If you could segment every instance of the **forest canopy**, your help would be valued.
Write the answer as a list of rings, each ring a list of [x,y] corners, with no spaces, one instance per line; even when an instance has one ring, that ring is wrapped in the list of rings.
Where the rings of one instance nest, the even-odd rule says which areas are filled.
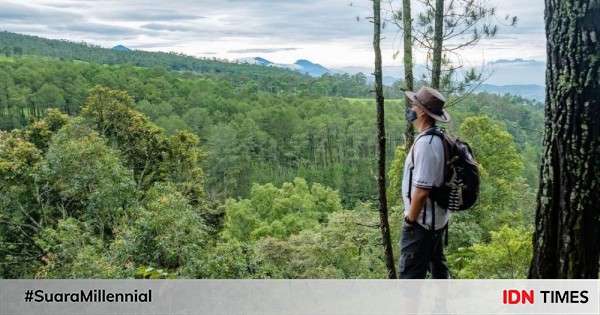
[[[116,52],[96,47],[2,33],[0,41],[4,56],[0,57],[0,190],[0,278],[115,278],[138,277],[227,278],[379,278],[385,274],[375,207],[375,109],[365,77],[341,75],[312,78],[289,71],[226,63],[164,53]],[[531,254],[530,226],[534,208],[534,190],[537,185],[537,163],[541,150],[542,111],[539,103],[512,96],[481,94],[473,94],[450,108],[454,122],[445,128],[472,144],[482,169],[482,196],[474,210],[453,217],[448,250],[450,263],[456,277],[475,278],[523,277]],[[392,234],[394,245],[398,243],[402,207],[398,199],[404,152],[404,100],[388,99],[386,107]]]

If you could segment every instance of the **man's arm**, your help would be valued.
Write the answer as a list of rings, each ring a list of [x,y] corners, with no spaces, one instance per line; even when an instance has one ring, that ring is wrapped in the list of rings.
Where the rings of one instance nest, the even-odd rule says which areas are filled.
[[[413,193],[412,191],[410,208],[408,212],[407,217],[410,222],[415,222],[417,219],[421,210],[422,210],[428,196],[430,192],[430,189],[415,187]]]

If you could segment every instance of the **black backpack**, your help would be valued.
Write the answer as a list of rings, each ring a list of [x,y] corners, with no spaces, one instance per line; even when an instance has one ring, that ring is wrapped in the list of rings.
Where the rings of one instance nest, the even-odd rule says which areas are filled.
[[[439,187],[433,187],[429,197],[439,205],[451,211],[459,211],[466,210],[472,207],[478,199],[480,182],[480,173],[473,153],[469,145],[457,138],[450,137],[440,129],[434,127],[426,131],[422,136],[431,135],[440,137],[444,146],[445,167],[444,168],[444,183]],[[414,155],[413,157],[413,166],[414,164]]]

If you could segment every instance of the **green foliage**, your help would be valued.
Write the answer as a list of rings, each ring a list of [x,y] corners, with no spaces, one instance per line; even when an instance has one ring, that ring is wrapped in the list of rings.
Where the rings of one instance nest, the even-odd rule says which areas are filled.
[[[256,260],[254,256],[254,245],[244,241],[230,238],[226,240],[218,239],[215,245],[211,247],[207,253],[205,258],[202,262],[203,264],[202,268],[203,272],[202,276],[208,278],[233,279],[254,278],[256,271]]]
[[[102,235],[106,233],[111,234],[111,230],[119,218],[125,215],[126,210],[134,204],[137,199],[135,185],[132,172],[122,165],[117,152],[108,147],[105,140],[79,120],[75,120],[58,131],[52,138],[45,159],[41,164],[39,175],[39,182],[43,184],[43,194],[51,204],[61,211],[63,216],[68,216],[78,218],[92,226],[96,232]]]
[[[138,266],[150,266],[167,270],[180,274],[186,275],[196,259],[204,257],[204,247],[207,241],[206,229],[200,212],[189,204],[188,200],[171,184],[157,184],[149,190],[143,206],[135,210],[132,219],[124,221],[123,225],[119,226],[116,239],[111,248],[120,261],[126,261]]]
[[[164,269],[156,269],[152,267],[148,267],[142,266],[136,270],[135,277],[137,279],[172,279],[176,277],[172,274],[163,270]]]
[[[402,195],[402,181],[404,169],[404,165],[407,154],[404,146],[397,146],[396,149],[395,154],[388,173],[388,177],[390,181],[389,185],[387,189],[387,197],[390,205],[392,206],[403,205]]]
[[[380,246],[381,240],[380,232],[378,228],[378,213],[368,205],[364,205],[354,210],[348,210],[338,211],[330,214],[326,224],[312,230],[304,230],[297,234],[292,235],[286,240],[269,237],[263,238],[257,242],[255,255],[258,277],[277,278],[380,278],[386,271],[383,259],[383,253]]]
[[[375,201],[375,107],[372,100],[339,98],[330,96],[369,96],[365,75],[309,77],[277,68],[230,64],[172,54],[138,52],[122,53],[89,46],[0,33],[0,52],[12,56],[0,59],[0,130],[0,139],[0,277],[77,278],[81,277],[130,278],[380,278],[385,275],[377,213],[370,201]],[[542,105],[514,97],[480,94],[467,97],[450,109],[454,121],[447,128],[471,144],[482,169],[481,199],[474,209],[451,217],[449,260],[458,277],[523,277],[529,255],[528,232],[533,210],[533,192],[537,185],[537,162],[541,148]],[[388,193],[392,239],[398,243],[402,216],[401,183],[405,155],[402,136],[404,130],[403,101],[386,99],[387,157],[390,162]],[[21,55],[47,54],[64,60]]]
[[[304,179],[296,178],[293,183],[284,183],[281,188],[277,188],[271,184],[253,186],[249,199],[239,200],[228,200],[225,205],[225,217],[223,235],[226,239],[231,238],[239,240],[245,240],[254,241],[268,236],[282,239],[306,229],[313,228],[326,221],[328,213],[338,211],[342,209],[338,194],[334,191],[319,184],[308,185]]]
[[[502,127],[487,116],[476,116],[465,119],[460,126],[460,133],[472,146],[476,157],[480,165],[480,170],[487,176],[494,178],[513,178],[520,175],[523,170],[523,164],[515,146],[511,135]]]
[[[261,91],[270,93],[293,92],[300,94],[357,97],[369,96],[370,87],[366,83],[367,79],[365,74],[360,73],[355,75],[341,74],[327,74],[318,78],[314,78],[296,71],[277,67],[266,67],[258,65],[225,62],[217,59],[198,58],[176,53],[150,52],[138,50],[120,51],[103,48],[83,43],[75,43],[62,40],[53,40],[2,31],[0,35],[0,54],[17,57],[23,54],[28,55],[41,55],[63,60],[83,61],[93,63],[116,65],[132,65],[149,68],[160,74],[164,74],[167,69],[176,72],[198,74],[225,81],[232,85],[249,94]],[[149,90],[145,93],[149,100],[162,97],[170,91],[159,78],[153,83],[159,87],[155,90]],[[398,95],[398,91],[388,90],[389,94]],[[20,54],[12,54],[15,48]],[[107,82],[98,82],[99,85]]]
[[[69,121],[69,117],[58,110],[50,108],[47,112],[46,116],[42,119],[33,122],[24,129],[24,138],[36,145],[40,150],[46,151],[52,136],[57,131]]]
[[[491,240],[489,243],[475,244],[467,248],[460,248],[449,257],[449,261],[458,278],[493,279],[500,278],[513,279],[526,278],[532,253],[532,244],[531,240],[532,236],[531,229],[522,227],[512,228],[505,224],[496,231],[491,232]]]
[[[21,276],[31,276],[32,271],[28,267],[37,265],[37,249],[32,241],[32,237],[40,228],[41,209],[36,208],[37,204],[35,197],[37,189],[35,179],[42,156],[41,152],[31,143],[21,138],[15,133],[0,132],[0,273],[0,277],[6,277],[15,278]]]
[[[483,231],[491,231],[504,224],[524,223],[531,222],[534,205],[534,201],[532,189],[527,184],[523,176],[523,159],[519,154],[511,136],[503,126],[486,116],[474,116],[464,120],[460,128],[460,135],[472,146],[476,158],[480,165],[482,183],[479,201],[472,213],[475,217],[468,221],[475,221]]]
[[[184,194],[195,202],[199,202],[203,194],[202,170],[200,165],[203,154],[197,147],[198,143],[197,137],[187,132],[179,132],[171,137],[167,137],[164,131],[152,123],[143,115],[133,109],[133,100],[126,92],[113,90],[103,87],[97,87],[92,90],[83,110],[82,115],[90,124],[119,149],[125,158],[129,167],[133,169],[138,187],[145,191],[157,181],[170,181],[176,183]]]
[[[88,278],[134,277],[139,267],[157,267],[175,275],[192,277],[206,274],[202,269],[208,237],[204,216],[216,215],[207,209],[203,197],[203,174],[200,164],[203,155],[196,136],[181,131],[169,137],[159,128],[148,122],[146,118],[128,107],[130,100],[126,93],[98,88],[92,93],[82,117],[69,118],[56,110],[50,110],[46,118],[34,122],[26,129],[0,133],[0,235],[3,246],[0,252],[0,271],[3,277]],[[140,157],[134,155],[144,151],[157,160],[155,177],[148,179],[149,190],[144,190],[135,179],[135,170],[131,167]],[[138,135],[137,139],[122,136],[126,131]],[[157,276],[148,271],[150,277]],[[159,145],[147,144],[153,141]]]
[[[36,243],[45,254],[41,259],[45,263],[37,271],[36,278],[110,278],[122,276],[118,267],[112,264],[110,254],[104,251],[104,245],[102,240],[94,235],[86,224],[74,218],[67,218],[58,222],[56,227],[46,228],[39,233],[36,237]]]

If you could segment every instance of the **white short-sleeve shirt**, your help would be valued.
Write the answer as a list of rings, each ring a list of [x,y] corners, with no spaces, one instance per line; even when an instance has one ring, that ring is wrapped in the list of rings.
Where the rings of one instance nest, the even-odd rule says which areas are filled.
[[[410,208],[410,202],[408,194],[411,169],[412,167],[412,186],[411,193],[415,191],[415,187],[426,188],[439,187],[443,183],[444,177],[444,149],[442,140],[439,136],[433,135],[424,135],[428,129],[423,131],[415,137],[416,140],[405,160],[402,185],[402,194],[405,208],[404,213],[407,214]],[[449,217],[449,211],[439,206],[428,197],[423,208],[419,214],[417,221],[420,225],[428,229],[432,228],[433,211],[435,211],[435,229],[441,229],[447,224]],[[414,166],[412,156],[414,153]]]

